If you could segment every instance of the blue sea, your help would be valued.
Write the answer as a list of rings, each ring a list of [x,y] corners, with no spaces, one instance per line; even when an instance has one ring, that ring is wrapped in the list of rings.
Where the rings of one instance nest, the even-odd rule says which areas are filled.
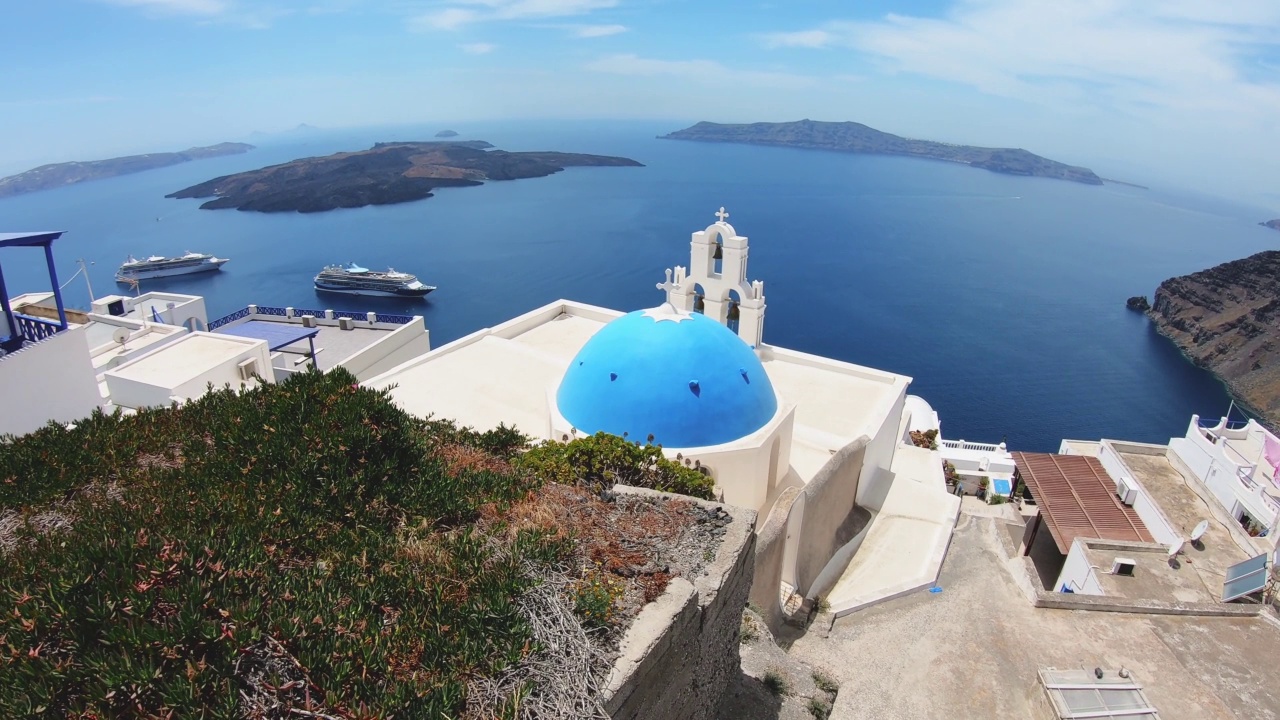
[[[1152,293],[1161,280],[1280,246],[1280,233],[1257,226],[1266,211],[1172,191],[1005,176],[941,162],[788,149],[657,140],[655,136],[684,126],[679,122],[535,123],[458,126],[463,139],[485,139],[507,150],[552,150],[622,155],[644,162],[644,168],[575,168],[549,177],[440,190],[435,197],[414,203],[303,215],[198,210],[199,201],[165,199],[163,195],[214,177],[301,157],[365,148],[377,141],[430,139],[440,126],[377,128],[279,136],[248,153],[0,200],[0,231],[66,230],[54,247],[61,279],[71,277],[78,257],[94,263],[90,275],[96,294],[120,291],[111,278],[126,255],[208,252],[232,259],[220,274],[144,282],[143,288],[205,295],[212,318],[251,304],[422,313],[437,346],[561,297],[626,310],[657,305],[664,268],[688,263],[690,233],[714,221],[713,212],[724,205],[734,226],[751,240],[749,276],[766,282],[765,342],[909,375],[912,393],[925,397],[940,412],[944,437],[1007,443],[1014,449],[1053,451],[1063,438],[1164,442],[1183,433],[1192,412],[1215,417],[1227,412],[1229,399],[1220,382],[1192,365],[1140,315],[1125,310],[1127,296]],[[440,288],[423,302],[316,295],[310,279],[324,264],[346,262],[411,271]],[[0,255],[11,293],[49,289],[39,250],[10,249]],[[89,292],[79,278],[65,289],[69,304],[86,308]]]

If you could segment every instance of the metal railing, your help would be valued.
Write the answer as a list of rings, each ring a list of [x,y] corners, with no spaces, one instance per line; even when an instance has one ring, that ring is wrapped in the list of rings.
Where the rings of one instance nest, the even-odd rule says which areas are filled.
[[[246,307],[233,313],[209,322],[206,328],[210,331],[235,321],[250,316],[249,308]]]
[[[302,308],[293,308],[293,318],[300,318],[304,315],[311,315],[319,319],[326,319],[326,312],[331,312],[334,318],[347,318],[360,322],[367,322],[368,318],[366,313],[342,311],[331,311]],[[212,331],[229,323],[254,315],[248,306],[235,312],[212,321],[208,325],[208,330]],[[403,325],[413,322],[415,316],[375,313],[376,321],[380,323]],[[262,315],[280,317],[288,317],[287,308],[264,306],[255,306],[256,315]]]
[[[62,328],[58,323],[14,312],[14,317],[18,332],[21,336],[33,342],[42,340],[62,330]]]
[[[938,441],[942,447],[946,447],[952,449],[969,450],[991,452],[996,452],[1000,450],[999,445],[987,443],[977,443],[960,440],[948,440],[942,439]]]

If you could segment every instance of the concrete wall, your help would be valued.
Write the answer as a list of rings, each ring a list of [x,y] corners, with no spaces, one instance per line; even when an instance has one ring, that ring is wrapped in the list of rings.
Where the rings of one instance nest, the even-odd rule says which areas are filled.
[[[783,491],[756,532],[754,579],[750,593],[750,601],[775,635],[786,620],[779,602],[781,583],[793,579],[784,575],[785,571],[795,572],[795,567],[787,568],[787,564],[798,565],[798,546],[793,552],[788,545],[789,532],[795,537],[791,522],[792,513],[802,513],[805,500],[801,499],[803,489],[793,487]],[[788,556],[794,557],[793,563],[787,563]]]
[[[429,334],[421,317],[416,317],[413,321],[401,326],[366,348],[337,363],[349,371],[361,381],[374,377],[403,363],[428,352],[431,348]]]
[[[846,560],[857,548],[855,531],[868,512],[855,503],[869,442],[865,435],[838,451],[804,488],[789,488],[781,493],[757,531],[754,582],[751,592],[751,601],[772,631],[776,633],[786,619],[779,604],[780,586],[785,582],[802,596],[811,597],[813,588],[832,559],[843,550]],[[896,424],[891,436],[896,440]]]
[[[715,556],[702,575],[692,579],[674,578],[659,599],[643,608],[621,640],[618,657],[602,691],[603,705],[611,717],[619,720],[666,719],[710,720],[717,717],[717,709],[729,684],[740,672],[739,636],[742,615],[753,579],[755,511],[694,500],[707,507],[721,507],[732,516]],[[617,492],[660,496],[665,494],[617,485]]]
[[[1054,587],[1055,592],[1064,592],[1067,587],[1077,594],[1098,595],[1105,594],[1095,575],[1095,570],[1091,567],[1082,542],[1078,538],[1073,543]]]
[[[885,415],[885,419],[868,442],[862,462],[860,475],[861,481],[857,489],[856,499],[858,504],[877,511],[882,505],[892,483],[892,475],[889,471],[892,465],[893,455],[899,441],[899,429],[906,400],[906,384],[904,383],[892,399],[891,404]]]
[[[1121,452],[1127,453],[1164,456],[1168,450],[1165,446],[1161,446],[1133,443],[1121,443],[1103,439],[1098,458],[1113,481],[1122,477],[1127,479],[1137,491],[1133,505],[1135,511],[1151,533],[1156,542],[1169,546],[1184,539],[1167,518],[1148,490],[1142,484],[1124,462]]]
[[[75,328],[57,333],[40,342],[0,358],[0,391],[4,400],[0,404],[0,434],[27,434],[51,421],[70,422],[87,416],[102,405],[103,399],[98,389],[83,328]]]

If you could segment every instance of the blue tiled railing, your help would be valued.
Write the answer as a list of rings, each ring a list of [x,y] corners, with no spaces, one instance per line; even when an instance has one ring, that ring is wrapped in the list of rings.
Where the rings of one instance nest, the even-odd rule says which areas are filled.
[[[42,340],[58,332],[62,329],[59,324],[46,320],[21,314],[15,312],[14,317],[17,327],[18,333],[30,341]]]
[[[210,331],[249,316],[251,311],[247,307],[223,317],[212,321],[207,325]],[[385,314],[378,313],[376,317],[378,323],[396,324],[401,325],[410,323],[414,320],[414,316]],[[271,316],[286,317],[286,308],[263,306],[256,306],[257,314]],[[363,313],[342,311],[333,311],[334,318],[347,318],[361,322],[367,322],[367,315]],[[324,310],[320,310],[301,308],[294,308],[294,317],[298,318],[304,315],[310,315],[322,319],[326,317]]]

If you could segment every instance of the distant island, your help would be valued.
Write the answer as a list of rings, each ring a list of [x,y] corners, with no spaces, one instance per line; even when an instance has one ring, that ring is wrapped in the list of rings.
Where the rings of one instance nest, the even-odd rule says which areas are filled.
[[[1160,333],[1171,339],[1193,363],[1210,370],[1226,384],[1235,398],[1274,427],[1280,425],[1280,329],[1276,322],[1280,312],[1280,251],[1266,251],[1246,258],[1225,263],[1206,270],[1166,280],[1159,286],[1147,313]]]
[[[1021,149],[987,148],[905,138],[880,131],[856,122],[825,122],[802,120],[781,123],[725,124],[702,122],[661,137],[667,139],[768,145],[872,154],[896,155],[957,162],[999,173],[1059,179],[1093,185],[1103,185],[1102,179],[1089,169],[1072,166],[1050,160]]]
[[[447,129],[438,132],[435,135],[436,138],[448,138],[455,137],[459,135],[456,131]]]
[[[115,177],[207,158],[245,153],[256,148],[250,144],[226,142],[206,147],[195,147],[179,152],[155,153],[84,162],[69,162],[44,165],[22,173],[0,179],[0,197],[4,197],[57,188],[89,181]]]
[[[1262,226],[1277,230],[1280,230],[1280,219],[1275,219],[1259,223]]]
[[[398,142],[377,143],[369,150],[306,158],[246,172],[221,177],[169,194],[169,198],[215,198],[199,206],[203,209],[234,209],[263,212],[320,212],[336,209],[409,202],[431,197],[435,188],[479,185],[488,180],[507,180],[548,176],[571,166],[643,166],[629,158],[556,152],[511,152],[488,149],[494,146],[484,141]]]

